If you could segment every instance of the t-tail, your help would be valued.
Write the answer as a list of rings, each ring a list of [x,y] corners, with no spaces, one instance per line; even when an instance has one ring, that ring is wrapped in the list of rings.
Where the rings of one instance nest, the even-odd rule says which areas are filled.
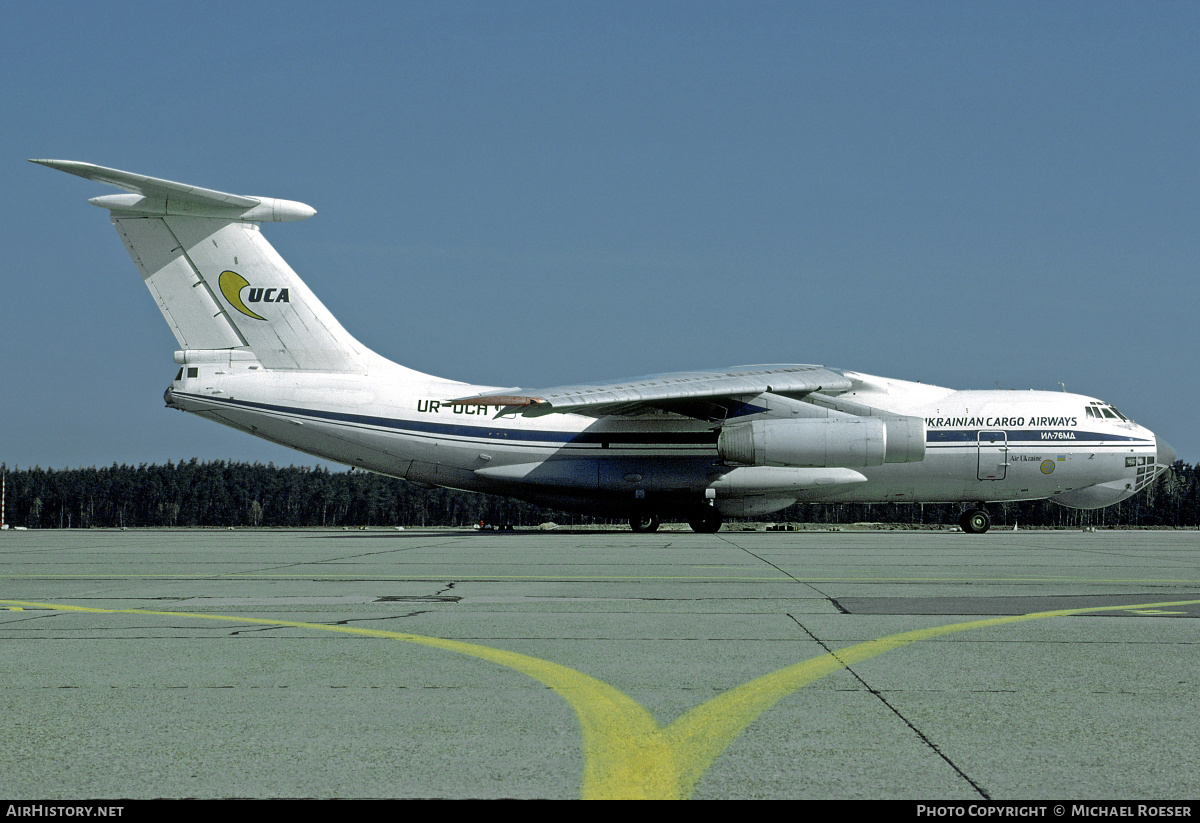
[[[176,355],[180,362],[257,360],[265,368],[275,370],[363,373],[376,356],[347,332],[260,233],[258,223],[299,220],[314,216],[315,210],[301,202],[234,195],[80,162],[42,159],[33,162],[123,189],[128,193],[96,197],[88,201],[111,211],[111,220],[183,351]]]

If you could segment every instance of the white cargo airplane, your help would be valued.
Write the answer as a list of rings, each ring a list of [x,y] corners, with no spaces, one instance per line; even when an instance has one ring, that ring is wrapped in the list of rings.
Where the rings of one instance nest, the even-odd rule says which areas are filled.
[[[560,509],[628,517],[634,531],[654,531],[663,516],[684,516],[696,532],[716,532],[725,517],[765,515],[800,501],[965,503],[962,530],[981,534],[991,525],[986,502],[1046,499],[1079,509],[1109,506],[1142,490],[1177,457],[1167,444],[1102,401],[1061,391],[962,391],[811,365],[765,365],[648,376],[625,381],[530,390],[472,385],[431,376],[398,365],[371,351],[347,333],[260,233],[260,223],[306,219],[316,212],[300,202],[229,194],[74,161],[33,160],[40,164],[126,190],[89,201],[106,209],[180,346],[173,357],[180,368],[164,397],[169,405],[313,455],[423,484],[507,495]]]

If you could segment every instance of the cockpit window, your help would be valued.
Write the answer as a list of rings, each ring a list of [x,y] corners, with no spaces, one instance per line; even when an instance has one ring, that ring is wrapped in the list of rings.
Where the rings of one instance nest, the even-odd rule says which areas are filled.
[[[1099,419],[1116,419],[1127,422],[1131,422],[1111,405],[1101,403],[1098,401],[1094,401],[1084,408],[1088,417]]]

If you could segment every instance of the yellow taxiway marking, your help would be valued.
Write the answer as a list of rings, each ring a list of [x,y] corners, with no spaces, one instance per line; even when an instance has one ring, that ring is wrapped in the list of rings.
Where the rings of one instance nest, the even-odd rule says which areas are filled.
[[[1068,609],[978,620],[899,633],[854,645],[779,669],[716,696],[662,728],[642,706],[610,685],[565,666],[518,653],[463,642],[383,630],[261,618],[133,609],[111,609],[22,601],[0,601],[12,607],[106,614],[133,614],[270,625],[393,639],[459,653],[509,667],[545,684],[570,704],[581,726],[584,761],[581,792],[583,799],[645,798],[688,799],[702,775],[740,733],[779,700],[814,681],[859,662],[916,642],[968,630],[999,626],[1031,620],[1112,611],[1158,614],[1165,608],[1200,604],[1200,600]]]

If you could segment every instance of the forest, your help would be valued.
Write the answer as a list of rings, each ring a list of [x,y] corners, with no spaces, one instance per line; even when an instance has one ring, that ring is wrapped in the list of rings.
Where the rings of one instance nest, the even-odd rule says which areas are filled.
[[[527,527],[550,521],[563,525],[606,524],[622,521],[559,512],[509,498],[437,488],[428,490],[403,480],[351,469],[343,472],[311,467],[218,461],[192,461],[60,470],[0,466],[5,482],[6,524],[31,528],[164,527],[254,527],[467,526],[480,522]],[[1045,501],[988,505],[994,528],[1166,527],[1194,528],[1200,525],[1200,491],[1196,467],[1179,461],[1162,473],[1149,488],[1117,505],[1099,510],[1074,510]],[[866,522],[909,524],[955,523],[961,504],[797,504],[758,521],[839,524]]]

